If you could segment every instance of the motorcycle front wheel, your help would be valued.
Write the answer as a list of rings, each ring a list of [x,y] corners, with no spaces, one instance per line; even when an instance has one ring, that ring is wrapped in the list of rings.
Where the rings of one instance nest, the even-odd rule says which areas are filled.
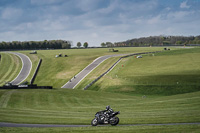
[[[113,117],[112,119],[111,117],[110,123],[113,127],[114,126],[118,124],[119,122],[119,118],[117,117]]]
[[[91,122],[92,127],[93,126],[97,126],[98,125],[98,121],[97,118],[94,118]]]

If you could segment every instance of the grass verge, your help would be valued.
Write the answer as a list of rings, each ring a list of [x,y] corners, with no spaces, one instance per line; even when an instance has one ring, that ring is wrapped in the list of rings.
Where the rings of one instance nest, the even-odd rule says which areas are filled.
[[[1,53],[0,70],[1,68],[0,73],[0,86],[4,85],[6,83],[4,82],[9,82],[15,79],[19,73],[22,67],[22,63],[20,58],[17,56],[13,54],[5,53]]]

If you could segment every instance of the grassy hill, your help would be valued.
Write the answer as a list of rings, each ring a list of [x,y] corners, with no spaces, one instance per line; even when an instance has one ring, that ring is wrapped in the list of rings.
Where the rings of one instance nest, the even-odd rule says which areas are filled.
[[[15,79],[19,72],[20,72],[22,65],[21,59],[17,56],[12,54],[6,53],[0,53],[1,54],[0,67],[1,71],[0,69],[0,86],[4,85],[6,83],[4,82],[9,82]]]
[[[35,83],[39,85],[49,85],[54,87],[55,88],[59,88],[65,84],[70,79],[88,65],[94,60],[99,57],[101,56],[113,54],[136,53],[135,52],[156,51],[164,49],[162,48],[149,48],[151,47],[143,48],[135,48],[131,47],[133,48],[116,48],[120,51],[118,52],[109,52],[109,48],[89,49],[77,49],[57,50],[39,50],[37,55],[33,55],[28,53],[31,51],[19,51],[25,54],[31,58],[31,60],[34,60],[33,65],[38,66],[36,65],[41,57],[43,61],[37,76],[35,80]],[[68,57],[64,57],[56,58],[54,57],[60,53],[63,55],[68,55]],[[33,66],[33,71],[34,69],[35,71],[34,66]]]
[[[38,55],[30,55],[28,51],[22,51],[29,56],[33,62],[35,68],[40,57],[43,59],[41,68],[35,82],[39,85],[53,85],[57,89],[49,90],[32,89],[12,90],[0,90],[0,122],[28,123],[59,124],[85,124],[89,125],[94,115],[97,111],[105,109],[106,105],[110,105],[116,111],[122,111],[119,116],[121,125],[128,124],[166,123],[187,123],[200,122],[200,107],[199,75],[199,66],[200,48],[196,49],[182,49],[164,52],[153,55],[143,55],[143,58],[138,59],[131,57],[123,59],[115,68],[86,91],[81,90],[86,84],[94,79],[105,71],[118,59],[116,58],[110,58],[103,63],[91,73],[73,90],[69,89],[59,89],[63,84],[90,63],[96,58],[108,54],[117,54],[108,52],[108,49],[103,49],[53,50],[38,51]],[[0,128],[0,132],[88,132],[99,132],[103,131],[114,132],[189,132],[199,132],[200,125],[176,125],[172,126],[136,126],[130,127],[124,126],[110,127],[112,126],[100,127],[62,128]],[[162,50],[162,48],[119,48],[120,53],[129,53],[147,51],[153,51]],[[67,54],[69,57],[54,58],[58,53]]]
[[[96,112],[105,108],[106,105],[110,105],[116,111],[121,111],[121,115],[118,115],[120,119],[120,125],[125,124],[134,124],[157,123],[171,123],[200,122],[200,108],[199,104],[200,100],[200,92],[189,93],[170,96],[148,96],[144,99],[142,95],[130,96],[122,94],[110,93],[91,91],[60,89],[59,90],[55,89],[56,90],[0,90],[0,111],[1,117],[0,121],[5,122],[24,123],[28,123],[73,124],[87,124],[89,125]],[[0,131],[11,132],[62,132],[66,131],[83,132],[96,132],[100,131],[100,129],[112,132],[116,132],[147,131],[166,131],[171,132],[184,131],[198,131],[200,128],[198,125],[185,125],[181,126],[175,125],[177,126],[150,126],[116,127],[111,127],[109,126],[105,127],[61,128],[0,128]]]
[[[200,100],[200,92],[184,94],[169,96],[161,97],[163,96],[148,96],[145,98],[140,95],[132,96],[128,96],[123,94],[109,93],[89,91],[69,90],[65,90],[61,89],[59,90],[0,90],[0,111],[1,117],[0,121],[6,122],[29,123],[43,123],[66,124],[89,124],[92,119],[97,111],[104,109],[106,105],[110,105],[116,111],[121,111],[120,118],[120,124],[130,124],[153,123],[167,123],[190,122],[199,122],[200,118],[200,108],[199,104]]]
[[[200,59],[199,61],[200,55],[200,47],[195,49],[183,49],[179,50],[167,51],[160,53],[145,55],[141,58],[138,59],[133,57],[129,57],[122,60],[112,71],[97,82],[88,89],[92,90],[104,91],[115,92],[134,93],[145,94],[155,94],[170,95],[174,94],[191,92],[200,90]],[[101,69],[101,65],[100,67],[96,69]]]

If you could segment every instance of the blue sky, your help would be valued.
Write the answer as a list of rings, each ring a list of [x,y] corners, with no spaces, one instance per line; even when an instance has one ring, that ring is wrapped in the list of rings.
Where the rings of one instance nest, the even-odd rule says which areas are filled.
[[[0,41],[28,41],[33,40],[37,41],[42,40],[53,40],[60,39],[73,41],[74,47],[80,41],[81,43],[88,42],[90,46],[100,46],[101,43],[109,41],[115,43],[113,42],[123,41],[134,38],[144,37],[158,35],[182,35],[186,36],[195,35],[200,35],[200,0],[0,0]]]

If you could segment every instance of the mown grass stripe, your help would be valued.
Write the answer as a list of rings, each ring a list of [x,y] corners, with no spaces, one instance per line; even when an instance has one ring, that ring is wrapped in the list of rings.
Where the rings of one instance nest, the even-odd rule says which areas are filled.
[[[14,61],[11,55],[10,54],[6,55],[4,53],[1,64],[1,69],[3,70],[1,70],[3,73],[2,77],[1,78],[1,79],[5,79],[5,80],[9,81],[11,77],[9,77],[11,73],[13,68],[14,68]],[[1,81],[1,84],[4,82],[6,81]]]
[[[6,81],[7,82],[12,81],[17,75],[20,70],[21,62],[19,58],[15,55],[10,54],[6,53],[3,53],[2,56],[2,61],[0,63],[0,69],[1,67],[0,75],[1,79],[0,77],[0,85],[4,85]]]
[[[120,94],[99,92],[88,91],[72,90],[74,91],[60,89],[62,90],[52,90],[48,91],[40,90],[19,90],[13,94],[6,108],[0,108],[1,120],[4,121],[22,122],[33,123],[77,123],[86,124],[90,122],[96,112],[105,108],[106,105],[111,105],[115,111],[121,111],[121,114],[119,116],[122,124],[133,123],[138,122],[136,123],[165,122],[191,122],[198,121],[199,117],[200,117],[199,112],[200,107],[198,106],[200,98],[198,98],[199,92],[184,94],[173,96],[168,96],[146,97],[145,99],[140,96],[129,96]],[[34,104],[38,102],[40,103],[38,105]],[[76,117],[80,117],[80,119],[76,119]],[[66,106],[67,103],[70,106]],[[166,102],[159,102],[164,101]]]
[[[17,90],[10,90],[12,91],[8,91],[4,93],[1,97],[0,102],[0,108],[6,108],[11,96],[13,93],[14,92]]]
[[[21,67],[20,66],[21,62],[20,64],[21,60],[19,59],[20,58],[14,55],[12,55],[13,57],[14,66],[12,66],[16,69],[12,69],[12,73],[11,71],[9,82],[10,81],[15,77],[16,77]]]

